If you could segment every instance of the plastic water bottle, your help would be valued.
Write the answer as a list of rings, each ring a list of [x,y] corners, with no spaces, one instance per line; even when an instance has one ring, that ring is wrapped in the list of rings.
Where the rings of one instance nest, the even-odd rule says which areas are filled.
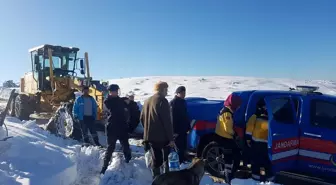
[[[180,170],[179,157],[178,153],[172,148],[169,155],[168,154],[168,159],[169,171],[178,171]]]

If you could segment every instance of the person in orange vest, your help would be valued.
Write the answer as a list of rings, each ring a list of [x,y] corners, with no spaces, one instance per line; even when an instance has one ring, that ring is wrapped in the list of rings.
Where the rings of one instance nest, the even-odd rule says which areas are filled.
[[[272,172],[272,165],[268,155],[268,115],[264,99],[258,100],[256,113],[250,117],[247,123],[246,131],[245,136],[247,144],[250,148],[251,157],[251,161],[252,179],[259,181],[274,181],[274,176]],[[265,174],[264,176],[259,175],[262,168],[264,168]]]
[[[232,149],[232,153],[229,155],[225,155],[224,159],[225,163],[224,170],[225,180],[229,185],[236,171],[239,164],[239,157],[240,155],[238,154],[239,150],[237,145],[235,141],[236,134],[234,130],[233,117],[234,113],[240,106],[242,102],[241,98],[239,96],[232,94],[230,94],[227,98],[224,103],[224,107],[222,108],[218,117],[215,132],[218,137],[218,143],[221,145],[225,146],[225,148]]]

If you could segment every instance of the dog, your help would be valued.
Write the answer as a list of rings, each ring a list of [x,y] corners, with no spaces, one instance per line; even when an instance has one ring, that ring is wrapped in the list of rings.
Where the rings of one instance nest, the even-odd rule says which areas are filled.
[[[178,171],[173,171],[162,174],[158,176],[153,180],[152,185],[199,185],[202,178],[205,172],[204,168],[206,164],[206,160],[198,158],[194,158],[192,161],[191,165],[186,169],[185,169]]]

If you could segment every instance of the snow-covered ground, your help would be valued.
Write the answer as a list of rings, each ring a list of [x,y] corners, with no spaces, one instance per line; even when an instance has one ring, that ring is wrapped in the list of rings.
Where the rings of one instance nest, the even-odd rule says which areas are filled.
[[[104,177],[100,179],[99,174],[102,164],[103,151],[95,147],[81,147],[76,141],[60,138],[52,135],[36,126],[34,121],[21,122],[15,118],[7,117],[5,122],[9,130],[9,135],[14,137],[6,141],[0,141],[0,185],[17,185],[21,184],[28,185],[109,185],[147,185],[151,184],[151,172],[145,167],[144,152],[141,146],[141,140],[129,140],[132,146],[133,160],[128,164],[124,163],[122,154],[117,152],[113,154],[113,160],[108,169]],[[159,80],[168,82],[169,86],[169,94],[168,99],[172,99],[176,87],[180,85],[185,85],[187,89],[187,96],[199,96],[211,99],[225,99],[230,92],[238,90],[257,89],[281,89],[285,90],[296,85],[314,85],[319,86],[321,92],[331,94],[336,94],[336,83],[332,81],[297,81],[285,79],[268,79],[237,77],[145,77],[141,78],[134,78],[110,80],[110,83],[117,83],[121,88],[122,96],[130,91],[134,92],[138,101],[142,102],[152,94],[153,86]],[[201,185],[214,185],[220,183],[214,183],[208,175],[205,175],[202,180]],[[234,179],[232,184],[256,184],[251,179],[247,180]],[[104,137],[101,133],[99,141],[103,144],[107,144]],[[3,130],[0,130],[0,136],[3,135]]]

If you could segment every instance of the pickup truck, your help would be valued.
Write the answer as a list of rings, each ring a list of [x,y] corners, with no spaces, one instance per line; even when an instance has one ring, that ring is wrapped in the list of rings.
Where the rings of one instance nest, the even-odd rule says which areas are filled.
[[[318,88],[307,86],[297,86],[296,90],[292,89],[286,91],[264,90],[255,90],[232,92],[241,97],[243,101],[241,106],[234,115],[234,128],[238,136],[237,143],[242,150],[246,147],[244,139],[246,123],[249,118],[255,113],[257,101],[264,97],[269,117],[269,133],[268,138],[269,156],[272,162],[274,172],[288,171],[297,173],[329,178],[336,176],[336,96],[326,95],[316,91]],[[209,100],[202,98],[192,98],[187,99],[188,113],[192,120],[191,124],[192,128],[188,137],[188,147],[192,151],[199,157],[207,158],[208,162],[206,168],[208,172],[214,176],[222,177],[221,173],[224,168],[223,159],[230,149],[224,146],[219,146],[214,140],[214,133],[216,125],[216,119],[224,101],[220,100]],[[242,158],[246,157],[242,151]]]

